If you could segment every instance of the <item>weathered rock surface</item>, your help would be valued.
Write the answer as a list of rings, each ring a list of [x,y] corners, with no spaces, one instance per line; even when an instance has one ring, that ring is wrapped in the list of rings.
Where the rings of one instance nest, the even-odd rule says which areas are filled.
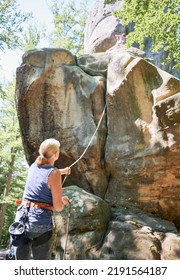
[[[101,76],[91,76],[78,67],[75,61],[75,57],[68,51],[60,49],[41,49],[43,50],[33,51],[25,54],[23,58],[23,63],[17,71],[17,88],[16,93],[17,107],[20,123],[22,137],[28,162],[31,163],[37,155],[37,150],[39,145],[44,139],[53,137],[59,139],[61,143],[61,157],[57,165],[70,165],[82,154],[95,130],[105,104],[104,94],[105,86],[105,79]],[[71,182],[81,186],[83,185],[85,189],[101,196],[104,196],[107,186],[107,179],[105,173],[103,158],[103,147],[105,143],[106,127],[104,120],[98,133],[93,140],[92,144],[85,155],[83,160],[78,163],[72,173]]]
[[[180,259],[180,235],[176,228],[175,228],[173,224],[165,220],[160,219],[154,216],[134,210],[126,209],[122,208],[114,211],[113,219],[109,224],[109,226],[102,246],[100,250],[100,259],[143,260],[158,260],[162,259],[167,260]]]
[[[71,186],[63,189],[63,195],[67,196],[70,200],[71,204],[71,209],[67,206],[61,214],[57,213],[55,215],[55,221],[58,233],[57,240],[57,246],[56,250],[55,259],[59,259],[62,258],[63,253],[65,245],[66,231],[66,226],[68,218],[68,214],[70,213],[70,218],[68,236],[68,245],[66,251],[65,259],[92,259],[94,250],[96,250],[101,244],[104,236],[106,232],[107,225],[111,218],[111,210],[109,205],[102,199],[86,192],[80,188],[76,186]]]
[[[71,207],[69,225],[69,230],[65,259],[108,259],[113,260],[117,259],[126,260],[158,260],[162,259],[167,260],[176,259],[180,259],[180,235],[175,227],[172,223],[149,214],[143,213],[136,209],[131,210],[123,208],[119,209],[115,209],[111,212],[109,205],[100,198],[84,191],[76,186],[70,186],[63,189],[63,194],[69,197],[71,202]],[[61,214],[55,213],[55,221],[58,233],[57,240],[57,246],[55,254],[55,259],[62,259],[66,240],[66,232],[69,209],[67,205]]]
[[[180,154],[179,143],[180,123],[180,81],[174,77],[156,67],[142,58],[133,57],[125,51],[115,54],[108,64],[107,83],[107,102],[108,132],[105,149],[105,155],[106,169],[109,174],[108,187],[106,195],[106,199],[112,205],[136,206],[152,213],[160,213],[162,217],[179,223],[179,215],[176,210],[180,208],[179,162]]]
[[[115,35],[120,34],[125,32],[125,28],[122,25],[119,19],[118,19],[113,15],[113,11],[118,10],[122,7],[123,3],[123,0],[119,1],[112,4],[105,4],[103,0],[98,0],[95,4],[94,8],[90,14],[88,19],[86,23],[85,34],[84,52],[88,54],[90,54],[98,52],[104,52],[112,47],[116,43],[116,39]]]

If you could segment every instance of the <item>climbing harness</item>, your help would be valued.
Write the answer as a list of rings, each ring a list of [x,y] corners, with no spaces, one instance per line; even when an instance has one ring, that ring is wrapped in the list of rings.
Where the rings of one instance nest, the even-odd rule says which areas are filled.
[[[107,103],[105,103],[105,105],[99,121],[95,131],[94,132],[94,133],[91,138],[87,146],[84,151],[81,155],[74,163],[69,166],[69,168],[70,168],[80,161],[81,159],[87,151],[93,140],[100,126],[102,120],[104,116],[107,105]],[[65,260],[67,246],[68,238],[69,228],[71,212],[71,203],[70,200],[68,204],[69,204],[68,219],[66,229],[65,245],[64,246],[63,260]],[[64,183],[68,175],[66,175],[63,180],[62,185],[62,187]]]
[[[16,200],[16,202],[15,203],[19,205],[23,205],[29,207],[39,208],[43,209],[50,210],[52,211],[53,209],[53,205],[52,205],[48,203],[40,202],[25,200]]]

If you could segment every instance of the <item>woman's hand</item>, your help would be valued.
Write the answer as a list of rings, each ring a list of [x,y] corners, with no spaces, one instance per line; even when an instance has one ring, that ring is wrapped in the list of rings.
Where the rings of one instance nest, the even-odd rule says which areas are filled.
[[[69,167],[67,167],[63,169],[60,169],[60,171],[62,175],[70,175],[71,173],[71,168]]]
[[[63,204],[65,205],[69,203],[69,201],[68,197],[63,197],[62,201],[63,199]]]

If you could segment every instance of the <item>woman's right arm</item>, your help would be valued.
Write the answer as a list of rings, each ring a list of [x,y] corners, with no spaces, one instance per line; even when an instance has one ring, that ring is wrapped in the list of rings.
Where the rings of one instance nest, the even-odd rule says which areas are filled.
[[[71,168],[69,167],[67,167],[63,169],[59,169],[61,173],[61,175],[70,175],[71,173]]]
[[[48,181],[48,186],[50,187],[52,195],[53,205],[54,209],[59,212],[64,208],[64,205],[68,203],[68,199],[62,197],[62,179],[60,170],[56,169],[54,170],[53,170],[49,176]]]

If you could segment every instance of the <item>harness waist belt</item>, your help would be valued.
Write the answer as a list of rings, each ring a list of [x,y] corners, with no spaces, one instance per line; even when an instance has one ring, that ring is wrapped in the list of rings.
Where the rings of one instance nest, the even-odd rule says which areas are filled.
[[[47,203],[40,202],[36,202],[25,200],[16,200],[16,204],[21,205],[23,205],[29,207],[41,208],[43,209],[52,210],[54,209],[52,205]]]

